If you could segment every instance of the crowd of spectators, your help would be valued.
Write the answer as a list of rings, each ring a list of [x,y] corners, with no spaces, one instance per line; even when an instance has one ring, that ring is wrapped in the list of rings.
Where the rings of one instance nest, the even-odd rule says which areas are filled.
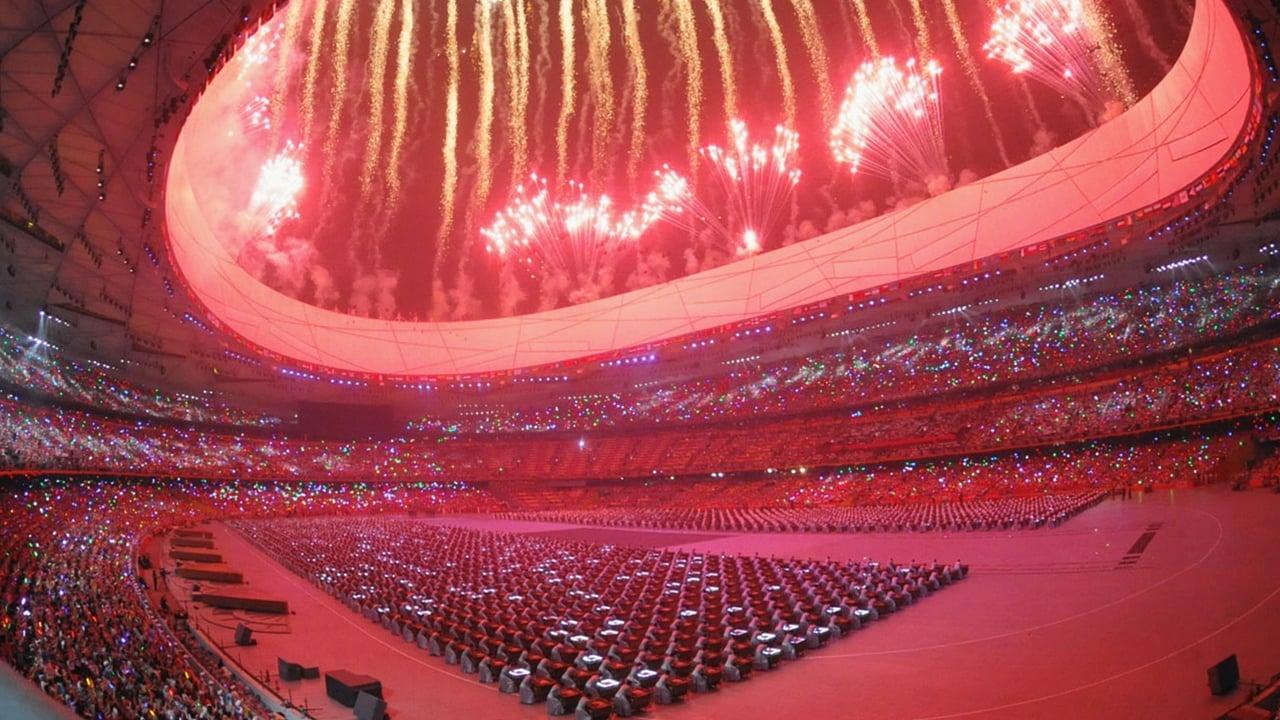
[[[283,435],[225,434],[166,424],[116,421],[61,407],[35,407],[13,398],[0,398],[0,468],[84,470],[252,479],[332,478],[357,480],[466,478],[471,480],[558,479],[692,475],[881,462],[978,453],[1092,439],[1264,414],[1280,409],[1280,343],[1261,341],[1188,359],[1181,358],[1072,385],[1009,390],[945,403],[924,401],[887,403],[863,409],[634,432],[604,431],[589,434],[461,435],[342,441],[300,440]]]
[[[1113,493],[1132,493],[1159,486],[1200,484],[1220,479],[1221,460],[1242,437],[1226,435],[1134,444],[1090,443],[1080,446],[933,461],[850,467],[827,473],[768,474],[763,477],[695,480],[658,480],[647,483],[612,483],[559,489],[544,487],[506,487],[501,495],[511,509],[500,516],[509,519],[594,525],[736,531],[794,532],[915,531],[1033,528],[1059,524]]]
[[[92,361],[80,361],[65,356],[48,342],[26,336],[21,332],[0,326],[0,387],[20,388],[63,403],[78,404],[112,412],[197,423],[266,427],[278,426],[282,421],[278,417],[246,411],[219,400],[210,394],[192,395],[142,387],[120,379],[120,368]]]
[[[779,362],[734,364],[731,370],[695,380],[648,384],[628,390],[560,395],[545,405],[471,407],[461,414],[425,417],[408,425],[410,431],[429,433],[513,433],[573,431],[632,425],[672,425],[868,405],[953,391],[970,391],[1094,369],[1119,363],[1132,364],[1144,357],[1232,335],[1272,319],[1280,309],[1280,268],[1257,267],[1200,278],[1175,279],[1163,285],[1142,286],[1077,301],[1035,305],[978,317],[962,316],[919,334],[906,331],[875,340],[852,335],[846,346]]]
[[[484,491],[461,484],[412,483],[378,486],[349,483],[253,483],[159,480],[95,480],[40,479],[11,481],[0,487],[0,658],[19,670],[45,692],[86,718],[150,718],[235,720],[270,716],[258,698],[234,680],[218,659],[198,644],[181,623],[166,624],[147,602],[145,576],[135,571],[140,542],[154,532],[215,517],[263,517],[337,515],[347,518],[386,512],[460,512],[494,508],[494,501]]]
[[[538,536],[493,533],[434,525],[407,518],[366,518],[353,522],[336,519],[266,520],[238,522],[237,527],[272,556],[392,633],[529,703],[545,702],[550,710],[572,713],[581,705],[593,719],[675,700],[731,680],[740,681],[856,631],[863,624],[905,608],[965,576],[962,564],[845,562],[735,556],[561,541]]]
[[[217,667],[201,667],[147,608],[135,573],[133,547],[141,527],[159,527],[195,518],[192,507],[145,487],[111,483],[68,485],[41,483],[18,488],[6,487],[0,510],[0,601],[0,656],[46,692],[85,718],[204,718],[231,720],[267,717],[266,711],[253,695],[226,680]]]
[[[697,530],[701,531],[795,533],[824,532],[828,533],[1031,529],[1058,525],[1103,500],[1111,492],[1096,489],[986,500],[929,502],[907,502],[891,505],[809,507],[805,508],[773,507],[758,508],[645,506],[588,510],[559,510],[503,513],[503,517],[510,519],[617,527]]]
[[[521,491],[516,485],[421,481],[405,483],[216,481],[210,480],[11,479],[0,491],[0,656],[52,696],[86,717],[258,718],[267,711],[179,626],[166,625],[152,610],[135,567],[138,544],[155,531],[217,517],[243,519],[245,531],[298,571],[406,638],[497,680],[505,670],[525,669],[511,688],[564,702],[593,697],[591,681],[613,678],[638,691],[672,692],[731,670],[738,675],[769,666],[758,650],[778,646],[786,657],[848,632],[869,617],[907,604],[941,585],[952,569],[918,563],[884,572],[877,566],[694,556],[485,534],[420,523],[404,514],[488,513],[510,518],[621,526],[779,532],[915,531],[1030,528],[1059,523],[1114,491],[1215,479],[1223,454],[1242,439],[1222,435],[1125,445],[1098,442],[1061,449],[916,463],[852,467],[824,474],[792,471],[759,477],[612,483],[559,490],[546,484]],[[759,597],[708,598],[702,593],[714,572],[790,580],[764,583]],[[403,597],[403,581],[457,585],[460,577],[473,584],[458,592]],[[411,553],[415,563],[361,564],[374,545],[376,558]],[[707,630],[685,643],[678,620],[694,619]],[[576,678],[563,692],[529,677]],[[620,619],[635,632],[601,635],[611,619]],[[754,590],[717,579],[724,592]],[[752,640],[757,632],[772,632],[777,644]],[[470,563],[457,577],[438,568]],[[755,607],[744,620],[728,608]],[[582,665],[592,647],[603,660]],[[783,596],[767,587],[785,584]]]

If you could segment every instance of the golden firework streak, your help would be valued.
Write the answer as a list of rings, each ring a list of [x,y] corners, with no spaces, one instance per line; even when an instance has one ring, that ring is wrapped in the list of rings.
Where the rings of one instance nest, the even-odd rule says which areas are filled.
[[[1000,127],[995,119],[991,103],[973,59],[972,53],[963,29],[961,21],[953,0],[943,0],[943,5],[950,31],[966,76],[972,88],[978,96],[991,129],[992,135],[1002,162],[1006,167],[1011,164],[1000,131]]]
[[[862,37],[864,43],[870,52],[873,58],[880,58],[880,51],[878,45],[866,6],[864,0],[852,0],[853,5]]]
[[[271,100],[271,130],[273,147],[277,146],[285,112],[289,79],[293,76],[291,59],[294,55],[303,24],[303,2],[298,2],[290,5],[285,18],[285,32],[281,43],[277,46],[276,73],[274,80],[274,90]]]
[[[702,89],[703,84],[701,58],[699,51],[696,21],[691,0],[672,0],[676,15],[680,56],[685,72],[688,112],[687,116],[690,163],[690,174],[696,174],[701,137],[700,128]]]
[[[441,209],[436,268],[440,266],[440,261],[448,245],[449,234],[452,229],[455,197],[458,178],[457,152],[460,69],[460,55],[457,38],[458,11],[457,0],[446,0],[446,50],[448,66],[448,80],[445,113],[445,136],[442,145],[443,173],[441,193]]]
[[[609,60],[612,41],[607,0],[588,0],[584,13],[585,36],[588,42],[588,53],[586,58],[594,109],[592,118],[593,134],[592,157],[597,160],[611,156],[609,145],[614,123],[614,89]],[[596,162],[593,167],[601,167],[602,163]]]
[[[734,67],[732,49],[728,39],[723,12],[719,0],[705,0],[713,27],[713,40],[716,48],[723,89],[724,113],[726,123],[737,116],[737,98],[736,77]]]
[[[825,44],[814,8],[810,0],[791,0],[798,18],[802,37],[805,45],[814,79],[818,87],[824,122],[830,123],[834,117],[834,106],[829,73],[829,64],[825,48]]]
[[[485,204],[492,182],[492,169],[491,165],[493,112],[494,99],[496,94],[492,38],[492,3],[487,0],[478,3],[474,44],[478,54],[480,71],[478,121],[474,137],[475,177],[467,207],[466,228],[474,227],[475,214]]]
[[[910,0],[913,22],[917,29],[918,53],[922,60],[932,59],[933,54],[928,26],[928,20],[920,0]]]
[[[372,199],[373,179],[381,161],[381,144],[383,125],[382,113],[385,102],[385,84],[391,25],[394,18],[395,3],[389,0],[382,0],[377,5],[374,21],[373,35],[370,52],[370,69],[368,82],[369,102],[369,120],[360,179],[361,196],[366,203]]]
[[[783,96],[783,101],[786,117],[786,124],[793,129],[796,125],[797,108],[793,81],[789,67],[785,40],[775,14],[771,0],[758,0],[758,4],[769,32],[775,55],[778,74]]]
[[[519,61],[519,91],[517,97],[518,118],[520,126],[518,136],[521,141],[521,153],[513,174],[521,174],[526,171],[528,163],[528,139],[527,120],[530,102],[530,71],[532,59],[527,21],[525,0],[513,0],[516,9],[517,47]]]
[[[508,102],[507,124],[509,137],[508,142],[512,152],[511,166],[512,176],[520,177],[526,170],[528,149],[527,144],[526,116],[528,95],[527,88],[528,59],[527,54],[528,40],[525,31],[523,13],[523,0],[503,2],[504,50],[506,58],[507,82],[506,94]]]
[[[627,57],[631,74],[631,141],[629,147],[628,173],[630,178],[637,177],[640,163],[643,157],[645,146],[645,137],[644,132],[648,85],[643,46],[640,39],[639,28],[639,17],[634,0],[622,0],[622,9],[625,28],[624,37]]]
[[[568,173],[568,140],[569,124],[575,112],[575,92],[574,83],[576,70],[575,49],[575,20],[573,12],[573,0],[561,0],[559,8],[559,16],[562,50],[561,101],[556,133],[558,178],[563,181]]]
[[[338,153],[338,138],[342,123],[343,110],[346,106],[347,69],[353,18],[360,0],[340,0],[337,14],[334,44],[330,106],[324,156],[324,188],[333,187],[332,176]]]
[[[1105,10],[1092,0],[1084,0],[1084,22],[1091,35],[1098,42],[1101,69],[1111,90],[1126,107],[1130,107],[1137,102],[1136,90],[1123,62],[1120,51],[1115,40],[1115,29]]]
[[[415,0],[402,0],[401,27],[397,42],[397,52],[394,88],[394,121],[388,157],[386,178],[388,185],[387,203],[383,210],[385,223],[398,203],[401,189],[401,174],[399,164],[408,127],[410,71],[412,66],[416,43],[415,18]]]
[[[320,67],[328,58],[327,54],[322,54],[320,48],[325,38],[326,16],[328,0],[315,0],[308,43],[301,99],[304,145],[310,141],[314,117],[316,88]],[[300,1],[295,4],[303,5]]]

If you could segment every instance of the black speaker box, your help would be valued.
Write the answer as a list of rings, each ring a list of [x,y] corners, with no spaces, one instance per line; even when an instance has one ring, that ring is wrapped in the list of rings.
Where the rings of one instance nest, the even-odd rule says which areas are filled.
[[[386,716],[386,711],[387,705],[382,699],[368,693],[361,691],[358,695],[354,709],[356,720],[384,720]]]
[[[300,681],[302,678],[302,666],[296,663],[289,662],[282,658],[278,658],[278,674],[281,681]]]
[[[1213,695],[1225,695],[1234,691],[1239,684],[1239,669],[1237,656],[1233,654],[1217,664],[1209,668],[1207,672],[1210,689]]]
[[[239,623],[236,628],[235,633],[235,644],[238,646],[250,646],[256,644],[252,637],[252,630],[247,627],[243,623]]]

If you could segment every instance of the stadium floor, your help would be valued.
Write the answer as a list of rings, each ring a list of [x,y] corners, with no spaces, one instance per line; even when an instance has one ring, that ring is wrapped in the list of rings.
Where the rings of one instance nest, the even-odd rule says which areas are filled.
[[[1243,689],[1226,699],[1209,696],[1205,668],[1232,653],[1238,653],[1243,680],[1260,680],[1280,670],[1280,494],[1212,489],[1154,493],[1131,500],[1109,500],[1057,528],[1009,533],[724,535],[671,532],[672,547],[718,552],[804,557],[965,560],[972,568],[969,578],[910,609],[774,671],[675,706],[656,708],[652,716],[682,720],[734,717],[1020,718],[1027,717],[1215,717],[1243,699]],[[259,618],[258,646],[230,653],[255,675],[274,670],[277,655],[326,669],[345,668],[381,678],[393,717],[545,718],[542,706],[526,707],[367,622],[282,567],[224,526],[216,525],[217,544],[257,591],[287,597],[295,613],[282,621]],[[659,546],[661,531],[630,531],[456,517],[431,521],[581,540]],[[325,699],[321,681],[286,686],[295,701],[307,700],[316,718],[348,718],[351,712]],[[218,643],[229,645],[236,620],[251,618],[196,615]]]

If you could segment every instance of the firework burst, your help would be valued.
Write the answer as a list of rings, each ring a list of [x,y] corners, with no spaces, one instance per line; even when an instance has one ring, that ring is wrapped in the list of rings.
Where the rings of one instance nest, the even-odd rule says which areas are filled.
[[[751,143],[745,122],[735,119],[730,122],[730,143],[728,147],[713,145],[702,148],[701,154],[711,169],[709,182],[714,183],[716,199],[710,203],[703,200],[686,177],[667,166],[657,173],[658,187],[647,197],[643,211],[646,216],[659,217],[692,231],[707,228],[723,240],[733,245],[736,255],[749,255],[758,252],[792,197],[799,181],[797,133],[782,126],[775,127],[774,143],[770,146]]]
[[[604,260],[638,239],[659,217],[646,206],[637,211],[619,211],[608,196],[588,194],[582,183],[569,181],[564,199],[554,198],[545,179],[535,174],[524,184],[517,187],[512,202],[498,213],[489,226],[481,230],[489,252],[500,258],[559,273],[571,278],[586,279],[594,276]]]
[[[245,104],[240,112],[245,134],[254,134],[272,129],[272,100],[266,96],[258,95]]]
[[[1016,73],[1033,77],[1061,94],[1074,98],[1090,106],[1099,107],[1106,101],[1101,92],[1104,82],[1098,66],[1097,45],[1086,23],[1085,9],[1081,0],[1016,0],[997,9],[989,40],[983,46],[988,58],[1005,62]]]
[[[831,149],[836,160],[848,166],[853,173],[868,173],[886,177],[901,173],[926,185],[931,178],[947,174],[942,135],[942,111],[938,89],[938,79],[942,68],[933,60],[920,65],[913,57],[900,65],[890,56],[879,60],[865,63],[857,70],[847,91],[831,135]]]
[[[292,141],[287,141],[279,152],[267,159],[260,168],[250,203],[250,211],[253,216],[260,219],[261,235],[268,237],[275,236],[283,224],[299,217],[298,198],[306,184],[301,160],[302,146]]]

